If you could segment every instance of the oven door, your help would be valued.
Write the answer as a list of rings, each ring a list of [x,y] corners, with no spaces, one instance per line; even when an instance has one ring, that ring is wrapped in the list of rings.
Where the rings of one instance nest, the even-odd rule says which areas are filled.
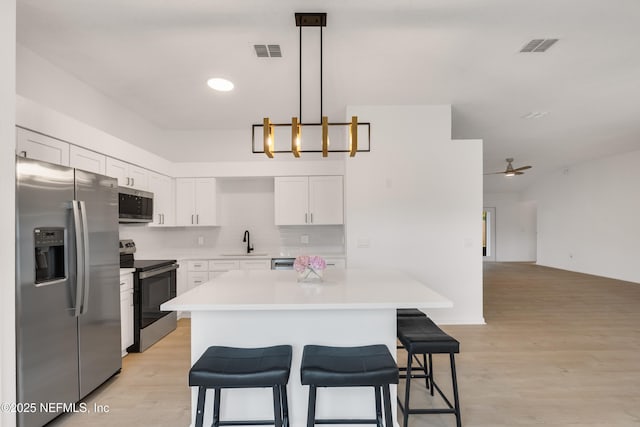
[[[139,328],[143,329],[149,326],[163,317],[168,315],[173,312],[160,310],[160,305],[169,300],[176,297],[176,271],[178,263],[156,269],[139,273],[139,291],[137,301],[139,305],[137,312],[140,317],[139,322]]]

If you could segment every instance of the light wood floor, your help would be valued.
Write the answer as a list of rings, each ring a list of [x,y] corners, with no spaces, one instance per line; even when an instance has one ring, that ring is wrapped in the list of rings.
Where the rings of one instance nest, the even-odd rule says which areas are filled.
[[[484,266],[485,326],[447,326],[442,328],[461,342],[461,352],[457,358],[463,427],[569,426],[610,427],[640,426],[640,285],[520,263],[491,263]],[[71,414],[51,424],[62,427],[88,426],[154,426],[183,427],[189,425],[190,396],[186,381],[189,367],[189,321],[180,321],[178,330],[142,354],[131,354],[124,359],[122,373],[87,399],[90,409],[94,403],[110,406],[109,414]],[[455,427],[454,416],[416,416],[410,418],[409,427]],[[435,376],[448,391],[448,364],[436,358]],[[419,385],[411,393],[418,399],[423,387]]]

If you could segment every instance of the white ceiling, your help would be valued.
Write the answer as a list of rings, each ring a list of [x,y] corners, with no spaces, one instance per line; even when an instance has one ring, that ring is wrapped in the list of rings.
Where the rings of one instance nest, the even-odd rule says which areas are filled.
[[[343,119],[346,105],[429,104],[453,104],[453,138],[484,139],[484,166],[487,173],[505,169],[505,157],[515,157],[514,167],[534,165],[525,175],[507,179],[501,175],[485,176],[485,191],[505,191],[521,189],[544,172],[605,155],[640,149],[640,2],[636,0],[384,0],[280,0],[274,3],[262,0],[17,0],[18,42],[106,94],[160,128],[188,130],[246,128],[268,115],[275,121],[287,121],[298,112],[298,31],[294,21],[294,12],[328,12],[324,38],[324,114]],[[303,29],[304,121],[316,121],[319,115],[318,30]],[[560,38],[546,53],[518,53],[532,38]],[[206,79],[214,76],[230,78],[237,88],[229,93],[217,93],[206,87]],[[256,58],[253,44],[281,44],[283,58]],[[549,112],[542,119],[524,120],[522,116],[535,111]],[[446,159],[455,170],[455,159]]]

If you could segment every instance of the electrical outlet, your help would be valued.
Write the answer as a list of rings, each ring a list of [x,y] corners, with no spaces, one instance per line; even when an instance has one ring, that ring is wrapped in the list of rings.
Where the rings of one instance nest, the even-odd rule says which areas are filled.
[[[199,246],[200,245],[204,245],[204,237],[202,236],[198,236],[197,241]]]
[[[309,236],[307,235],[301,235],[300,239],[300,243],[305,244],[309,244]]]
[[[370,246],[370,240],[367,238],[358,238],[357,241],[357,247],[360,248],[369,248]]]

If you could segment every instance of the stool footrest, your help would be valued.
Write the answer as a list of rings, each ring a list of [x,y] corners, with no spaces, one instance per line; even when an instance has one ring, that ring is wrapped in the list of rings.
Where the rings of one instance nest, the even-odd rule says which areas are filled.
[[[274,420],[256,420],[238,421],[234,421],[230,420],[228,421],[219,421],[219,425],[222,426],[241,426],[262,425],[274,425]]]
[[[376,419],[316,419],[314,424],[377,424],[378,420]]]

